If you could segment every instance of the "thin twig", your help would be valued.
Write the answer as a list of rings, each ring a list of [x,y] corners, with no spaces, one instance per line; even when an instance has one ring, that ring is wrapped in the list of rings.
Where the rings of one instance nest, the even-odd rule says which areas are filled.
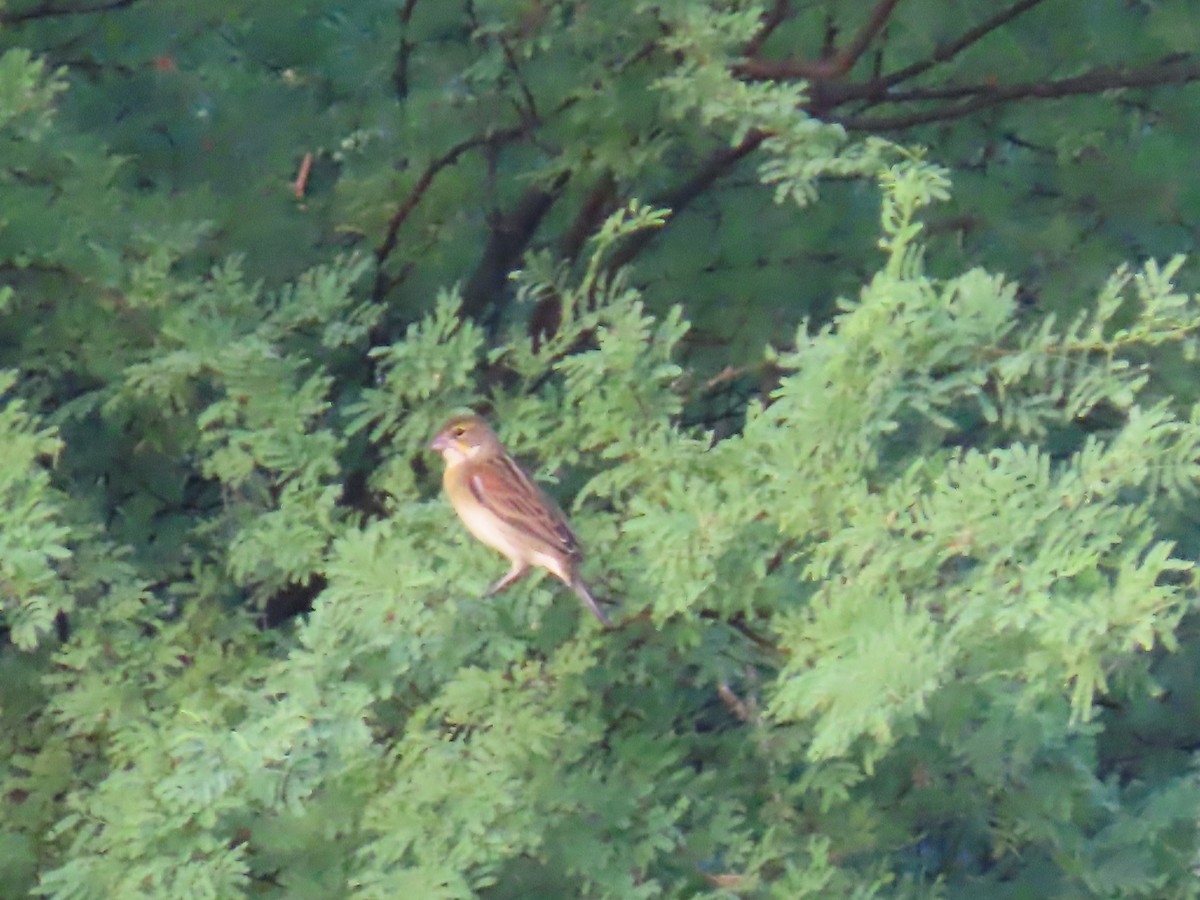
[[[400,28],[400,39],[397,51],[396,65],[393,74],[393,80],[396,90],[396,95],[400,99],[407,97],[409,90],[409,64],[412,51],[416,45],[408,39],[408,34],[412,16],[415,10],[418,0],[406,0],[405,4],[398,12],[398,16]]]
[[[46,3],[24,11],[0,13],[0,25],[14,25],[37,19],[55,17],[62,17],[103,13],[132,6],[138,0],[111,0],[111,2],[97,4],[92,6],[66,7],[59,7]]]
[[[528,131],[528,126],[523,125],[470,137],[457,144],[441,156],[431,161],[408,195],[389,221],[384,239],[375,252],[380,275],[382,275],[383,265],[396,246],[400,229],[417,206],[440,172],[457,163],[460,158],[470,150],[516,139]],[[383,283],[377,280],[377,286]]]
[[[708,159],[693,176],[672,191],[653,199],[652,205],[669,208],[675,214],[685,208],[723,174],[756,149],[770,136],[770,132],[754,129],[736,147],[725,147],[711,154]],[[615,271],[630,262],[645,248],[658,232],[658,229],[645,229],[629,236],[613,253],[608,264],[609,271]]]
[[[772,10],[763,16],[763,23],[759,30],[743,50],[743,56],[750,58],[757,56],[763,45],[771,35],[786,18],[790,12],[790,0],[776,0]]]
[[[831,75],[836,76],[843,75],[851,69],[886,23],[899,0],[880,0],[862,27],[851,42],[828,61],[832,68]]]
[[[948,44],[938,46],[929,58],[913,64],[883,77],[881,83],[888,87],[920,75],[934,66],[948,61],[993,31],[1006,24],[1025,12],[1045,2],[1045,0],[1021,0],[975,27],[965,32],[958,38]]]
[[[293,190],[295,198],[299,200],[304,199],[313,162],[313,153],[308,150],[303,156],[297,176],[293,184]]]
[[[797,79],[826,80],[841,77],[851,69],[886,23],[899,0],[880,0],[850,43],[830,57],[817,60],[768,60],[751,57],[734,66],[734,74],[754,80],[780,80]]]
[[[968,97],[964,102],[948,104],[932,109],[887,117],[851,116],[843,118],[829,117],[829,121],[838,122],[848,130],[873,132],[898,130],[938,121],[959,118],[986,108],[1022,99],[1057,99],[1125,88],[1142,88],[1200,81],[1200,62],[1180,66],[1170,60],[1152,66],[1139,69],[1100,67],[1078,76],[1056,80],[1005,85],[980,84],[970,88],[944,89]],[[907,93],[910,100],[923,99],[916,91]],[[935,92],[931,91],[924,96],[933,96]]]

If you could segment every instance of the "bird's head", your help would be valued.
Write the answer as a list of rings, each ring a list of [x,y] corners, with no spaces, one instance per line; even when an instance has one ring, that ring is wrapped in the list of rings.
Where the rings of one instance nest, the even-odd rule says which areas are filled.
[[[499,440],[485,420],[475,415],[460,415],[452,418],[441,428],[429,446],[430,449],[440,453],[447,464],[451,465],[502,450]]]

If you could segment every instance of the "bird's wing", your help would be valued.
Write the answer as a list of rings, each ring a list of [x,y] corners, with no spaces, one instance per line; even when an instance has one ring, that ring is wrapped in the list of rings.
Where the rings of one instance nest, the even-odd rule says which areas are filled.
[[[578,557],[578,543],[564,516],[557,506],[524,472],[507,454],[478,463],[469,474],[468,484],[475,498],[509,527],[541,542],[549,548],[572,557]]]

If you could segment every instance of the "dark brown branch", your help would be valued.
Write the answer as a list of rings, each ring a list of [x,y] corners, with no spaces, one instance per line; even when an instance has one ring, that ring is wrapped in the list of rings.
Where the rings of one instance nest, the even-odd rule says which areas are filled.
[[[474,318],[479,318],[494,304],[499,305],[508,275],[518,264],[542,220],[558,198],[569,177],[569,173],[562,173],[549,188],[530,188],[520,200],[513,211],[502,216],[493,225],[481,259],[462,292],[462,314]]]
[[[611,172],[604,172],[585,198],[573,221],[558,241],[557,252],[558,258],[572,263],[580,254],[586,241],[597,229],[606,216],[616,207],[617,186]],[[562,311],[562,296],[556,291],[548,291],[538,301],[530,315],[527,331],[536,353],[542,342],[557,333],[561,325]]]
[[[904,91],[889,91],[886,95],[874,99],[876,103],[899,104],[935,100],[949,100],[973,98],[984,92],[1007,86],[989,83],[929,88],[915,88]],[[1082,76],[1072,76],[1077,79],[1098,73],[1131,72],[1146,72],[1150,69],[1167,70],[1171,67],[1186,62],[1189,58],[1187,54],[1173,54],[1141,69],[1134,69],[1130,67],[1113,67],[1097,68]]]
[[[537,106],[532,93],[525,80],[516,56],[512,50],[508,40],[501,34],[497,38],[506,60],[508,66],[526,104],[525,116],[531,120],[536,120],[540,118],[537,110]]]
[[[408,31],[418,0],[406,0],[405,4],[398,12],[398,16],[400,28],[400,40],[397,52],[396,64],[393,74],[393,83],[395,87],[397,98],[402,99],[407,97],[409,89],[409,65],[411,54],[415,44],[408,40]]]
[[[681,211],[742,159],[757,149],[771,133],[755,129],[735,147],[725,147],[713,153],[693,176],[670,192],[652,199],[650,205],[669,208],[674,213]],[[530,326],[530,334],[535,343],[556,332],[559,326],[560,298],[551,296],[541,301],[535,309]],[[658,232],[658,229],[645,229],[628,237],[614,251],[606,266],[610,273],[628,264],[641,253]],[[598,185],[585,207],[585,211],[596,201],[595,215],[602,215],[601,199],[606,206],[610,198],[599,192],[602,185]],[[594,227],[586,229],[581,225],[582,212],[569,233],[576,232],[580,246]],[[612,188],[615,197],[615,184]]]
[[[751,80],[769,80],[778,81],[800,79],[815,79],[828,77],[825,61],[817,61],[786,59],[782,60],[769,60],[758,58],[752,58],[733,65],[733,73],[737,76]]]
[[[828,61],[832,68],[831,75],[838,76],[846,74],[858,60],[886,23],[899,0],[879,0],[867,21],[849,44]]]
[[[757,56],[763,45],[771,35],[788,16],[790,12],[790,0],[776,0],[772,10],[763,16],[763,23],[759,30],[743,50],[743,56],[750,58]]]
[[[727,618],[713,610],[704,609],[698,613],[702,619],[722,622],[730,627],[761,649],[776,654],[789,655],[789,651],[779,646],[766,637],[757,632],[747,624],[745,614],[738,612]]]
[[[876,132],[898,130],[938,121],[959,118],[989,107],[1024,99],[1057,99],[1123,88],[1141,88],[1200,81],[1200,61],[1181,66],[1175,57],[1148,67],[1132,69],[1128,67],[1100,67],[1078,76],[1051,81],[1003,85],[978,85],[973,87],[942,89],[943,94],[969,97],[962,102],[946,104],[932,109],[886,117],[852,116],[843,118],[829,117],[849,130]],[[906,92],[906,99],[912,101],[933,97],[939,92],[931,90],[923,93],[918,91]]]
[[[713,153],[701,168],[685,183],[654,200],[655,205],[664,206],[676,213],[685,208],[719,177],[730,169],[738,162],[755,150],[770,136],[771,132],[755,129],[747,134],[737,146],[723,148]]]
[[[767,60],[751,57],[734,67],[734,74],[755,80],[779,80],[798,79],[827,80],[845,75],[855,64],[886,23],[899,0],[879,0],[869,17],[849,44],[830,57],[818,60]]]
[[[598,180],[583,202],[571,225],[563,234],[558,243],[557,254],[562,260],[573,261],[579,256],[586,241],[595,231],[599,225],[616,207],[616,183],[611,172],[605,172]]]
[[[700,169],[684,183],[666,194],[653,199],[652,205],[669,208],[674,215],[687,207],[693,200],[712,185],[719,177],[760,146],[771,133],[757,129],[752,131],[736,146],[723,148],[713,153]],[[630,236],[615,250],[608,264],[609,271],[614,271],[631,262],[654,238],[659,229],[645,229]]]
[[[655,51],[659,49],[660,45],[658,40],[650,40],[643,44],[641,48],[634,53],[625,60],[617,64],[613,70],[615,75],[620,75],[633,66],[651,57]]]
[[[882,84],[889,87],[922,74],[934,66],[949,61],[964,50],[1025,12],[1045,2],[1045,0],[1021,0],[975,27],[965,32],[958,38],[948,44],[937,46],[930,58],[903,68],[881,79]]]
[[[0,13],[0,25],[16,25],[28,21],[45,18],[95,14],[111,11],[131,6],[139,0],[111,0],[111,2],[101,3],[90,6],[68,7],[59,7],[44,3],[27,10]]]
[[[468,151],[509,141],[521,136],[528,130],[524,125],[468,138],[453,147],[443,155],[431,161],[415,184],[407,197],[390,219],[383,241],[376,250],[377,274],[374,297],[378,301],[386,291],[387,281],[384,272],[384,264],[396,246],[400,229],[417,206],[440,172],[456,163]]]

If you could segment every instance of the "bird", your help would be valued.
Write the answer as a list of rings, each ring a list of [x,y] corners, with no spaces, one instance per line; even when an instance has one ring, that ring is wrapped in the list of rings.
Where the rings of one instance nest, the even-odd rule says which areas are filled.
[[[492,596],[520,579],[533,567],[544,568],[573,590],[605,629],[612,625],[579,574],[583,551],[562,511],[514,460],[488,423],[480,415],[454,415],[438,432],[428,447],[442,456],[444,462],[443,487],[458,517],[477,540],[506,556],[512,568],[489,587],[484,596]]]

